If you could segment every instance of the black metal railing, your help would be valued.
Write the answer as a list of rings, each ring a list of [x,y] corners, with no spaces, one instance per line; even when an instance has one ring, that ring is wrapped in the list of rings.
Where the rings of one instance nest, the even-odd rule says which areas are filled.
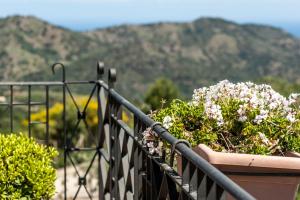
[[[113,84],[116,79],[114,70],[110,70],[109,75],[109,88],[102,81],[99,86],[105,88],[109,94],[109,102],[110,146],[110,168],[111,179],[110,190],[106,190],[110,194],[112,199],[226,199],[226,195],[230,195],[237,199],[253,199],[253,197],[246,192],[226,176],[198,155],[184,143],[177,139],[159,124],[155,122],[119,94],[113,88]],[[163,156],[154,156],[150,154],[140,140],[142,132],[149,126],[159,135],[160,139],[168,143],[171,147],[175,147],[177,153],[181,155],[182,159],[182,176],[179,175],[176,169],[172,168]],[[122,110],[125,109],[133,114],[134,118],[134,129],[130,128],[122,119]],[[131,145],[128,146],[129,140]]]
[[[9,109],[12,117],[13,113],[13,108],[16,104],[13,99],[13,85],[20,84],[28,86],[28,127],[30,135],[30,126],[31,104],[31,89],[30,85],[38,84],[44,86],[46,96],[45,107],[49,111],[49,89],[52,85],[61,86],[63,107],[62,119],[64,126],[64,199],[81,199],[78,195],[83,187],[86,192],[88,199],[172,199],[225,199],[233,197],[236,199],[254,199],[254,198],[217,169],[197,154],[184,142],[177,139],[158,123],[153,120],[128,101],[113,88],[116,81],[116,69],[109,69],[108,76],[108,85],[103,81],[104,67],[102,63],[98,63],[97,68],[97,80],[93,81],[66,81],[64,66],[60,64],[63,71],[63,77],[61,82],[21,83],[1,83],[0,86],[6,86],[10,87],[10,100],[6,105]],[[170,148],[168,152],[173,152],[172,148],[181,159],[177,162],[181,162],[182,168],[180,172],[173,166],[174,160],[174,154],[170,157],[163,155],[152,155],[141,141],[141,135],[149,126],[154,131],[165,144]],[[85,134],[95,136],[96,145],[92,147],[79,148],[72,142],[78,126],[82,121],[87,129]],[[87,102],[83,109],[80,109],[76,102],[76,98],[72,93],[69,87],[72,84],[90,84],[92,88]],[[84,152],[91,151],[93,155],[89,162],[87,169],[82,175],[78,172],[76,164],[69,155],[73,152]],[[86,121],[87,109],[92,98],[97,98],[97,107],[98,129],[96,133],[91,132]],[[67,95],[70,97],[77,111],[77,120],[75,127],[71,130],[67,130],[66,125],[66,114]],[[71,195],[68,186],[67,159],[69,159],[76,172],[78,179],[78,189]],[[98,178],[97,189],[97,193],[93,194],[87,186],[90,183],[86,180],[91,168],[96,161],[97,165]],[[47,111],[45,123],[47,127],[45,133],[49,139],[49,112]],[[124,116],[130,116],[134,122],[129,122],[124,119]],[[13,131],[13,118],[10,117],[11,131]]]

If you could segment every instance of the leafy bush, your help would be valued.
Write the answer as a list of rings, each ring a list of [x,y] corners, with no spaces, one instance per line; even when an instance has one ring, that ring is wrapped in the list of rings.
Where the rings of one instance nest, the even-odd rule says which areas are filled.
[[[21,134],[19,135],[12,134],[8,135],[0,135],[0,199],[49,199],[55,194],[55,187],[54,183],[56,179],[56,172],[52,165],[52,161],[55,156],[57,156],[57,152],[54,148],[46,147],[35,142],[34,139],[27,137]]]
[[[49,131],[50,139],[50,143],[60,148],[64,147],[63,146],[64,138],[63,122],[62,118],[63,114],[63,103],[56,103],[51,107],[49,109],[49,124],[50,128]],[[87,124],[90,130],[93,134],[97,133],[98,122],[97,113],[97,101],[92,98],[86,110],[86,118]],[[69,136],[73,132],[76,125],[77,120],[77,111],[75,106],[69,98],[66,105],[66,126]],[[86,128],[82,120],[79,125],[73,138],[72,142],[77,143],[75,142],[81,141],[85,144],[95,144],[94,138],[95,139],[93,135],[88,134],[87,133],[85,137],[82,133],[86,133]],[[46,121],[46,110],[43,108],[36,112],[31,115],[31,121]],[[45,126],[32,126],[32,133],[39,138],[45,137]],[[82,111],[89,97],[84,97],[78,96],[76,101],[79,107]],[[23,125],[27,125],[29,121],[24,120]],[[80,136],[82,139],[80,140]]]
[[[287,151],[293,151],[300,152],[300,110],[297,104],[297,100],[298,94],[292,94],[287,98],[282,96],[267,85],[257,85],[250,82],[234,84],[227,81],[220,81],[222,82],[208,88],[201,88],[194,91],[192,102],[187,102],[179,100],[174,100],[169,107],[159,110],[153,114],[154,119],[163,123],[164,127],[178,138],[185,139],[189,141],[193,146],[202,143],[206,144],[216,151],[245,153],[256,154],[283,154]]]
[[[169,105],[172,100],[176,98],[179,98],[179,91],[172,81],[168,79],[164,78],[160,78],[156,80],[154,84],[152,84],[146,93],[145,98],[145,103],[149,106],[151,110],[155,110],[159,108],[161,105],[163,100],[166,105]]]

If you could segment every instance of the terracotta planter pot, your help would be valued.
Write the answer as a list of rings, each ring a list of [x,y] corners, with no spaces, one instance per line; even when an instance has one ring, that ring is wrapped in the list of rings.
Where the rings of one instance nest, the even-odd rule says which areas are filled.
[[[266,200],[270,199],[275,200],[294,200],[297,193],[298,187],[300,180],[300,176],[286,176],[283,174],[296,173],[300,174],[300,155],[296,153],[292,153],[288,155],[293,157],[271,156],[255,155],[247,154],[229,153],[215,152],[207,146],[202,143],[193,149],[196,152],[214,166],[224,173],[239,185],[251,194],[257,199]],[[182,170],[181,161],[181,157],[177,157],[178,165],[178,171],[181,175]],[[233,199],[229,194],[225,199]],[[266,175],[263,173],[272,173],[272,175]]]

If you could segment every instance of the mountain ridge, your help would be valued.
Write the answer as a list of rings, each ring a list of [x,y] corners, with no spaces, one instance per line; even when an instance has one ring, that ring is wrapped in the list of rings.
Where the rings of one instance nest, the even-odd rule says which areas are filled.
[[[235,81],[253,80],[267,76],[273,76],[280,77],[291,82],[300,83],[300,40],[281,29],[268,26],[253,24],[241,24],[218,18],[202,18],[186,23],[155,23],[143,25],[124,25],[90,31],[78,32],[51,24],[31,16],[14,16],[0,19],[0,76],[1,80],[46,80],[58,78],[49,76],[51,72],[48,66],[58,61],[66,64],[70,80],[79,77],[86,79],[95,79],[95,62],[101,58],[108,67],[116,67],[119,72],[117,88],[126,96],[132,99],[140,99],[149,84],[159,77],[164,76],[172,79],[185,95],[190,95],[193,89],[204,85],[208,85],[224,79]]]

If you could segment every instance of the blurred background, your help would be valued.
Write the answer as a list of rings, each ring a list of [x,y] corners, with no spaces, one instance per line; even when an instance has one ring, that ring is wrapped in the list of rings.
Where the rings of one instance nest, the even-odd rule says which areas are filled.
[[[51,75],[50,65],[58,60],[67,66],[68,80],[77,79],[91,80],[95,79],[95,62],[100,59],[109,67],[116,67],[119,73],[117,88],[124,95],[136,104],[154,108],[153,105],[144,105],[147,94],[146,92],[157,79],[165,79],[178,89],[178,93],[182,98],[191,96],[193,89],[212,84],[221,80],[267,82],[282,93],[286,94],[297,89],[300,82],[300,14],[298,10],[300,2],[295,0],[267,0],[263,1],[229,0],[224,1],[214,0],[146,0],[142,1],[132,0],[14,0],[8,1],[2,0],[0,10],[0,79],[4,81],[33,80],[47,80],[59,78]]]
[[[248,81],[270,84],[276,90],[287,97],[290,92],[300,92],[300,0],[223,0],[143,0],[8,0],[1,0],[0,13],[0,81],[43,81],[60,80],[61,73],[53,75],[50,67],[55,61],[66,64],[67,80],[96,80],[96,63],[99,59],[105,63],[106,68],[114,67],[118,70],[117,90],[146,113],[166,105],[174,98],[190,99],[194,89],[213,84],[225,79],[235,82]],[[51,92],[49,116],[51,143],[58,148],[62,148],[62,98],[60,89],[54,87]],[[94,95],[87,109],[87,123],[92,132],[97,132],[97,103]],[[92,88],[86,87],[75,87],[71,89],[80,109],[84,108]],[[27,116],[27,107],[14,109],[14,120],[20,122],[16,125],[16,132],[24,131],[28,125]],[[94,145],[94,139],[86,134],[85,126],[81,124],[73,141],[76,146]],[[77,109],[68,95],[67,104],[67,130],[72,129],[76,123]],[[8,107],[0,106],[1,132],[9,132],[9,122]],[[36,106],[32,111],[31,119],[35,121],[44,121],[46,111],[44,107]],[[15,87],[14,101],[27,101],[27,87]],[[91,154],[74,155],[74,162],[87,169],[87,160],[91,159]],[[36,101],[44,101],[45,95],[44,88],[35,87],[31,97]],[[10,101],[9,88],[0,88],[0,104]],[[43,140],[44,126],[35,126],[32,135]],[[55,164],[58,169],[63,166],[62,151]],[[62,198],[61,178],[57,184],[58,192],[57,196]],[[130,125],[133,119],[125,113],[123,119]],[[62,178],[62,170],[58,170],[58,177]],[[69,183],[77,183],[75,178]],[[93,187],[91,191],[98,192]],[[91,177],[90,181],[97,181]]]

